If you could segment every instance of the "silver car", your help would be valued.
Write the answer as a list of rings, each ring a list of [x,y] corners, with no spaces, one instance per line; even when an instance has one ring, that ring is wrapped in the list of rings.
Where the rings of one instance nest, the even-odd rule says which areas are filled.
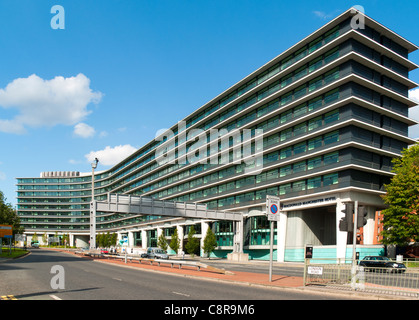
[[[169,257],[166,252],[166,251],[157,247],[149,247],[147,250],[147,254],[148,258],[161,259],[169,259]]]

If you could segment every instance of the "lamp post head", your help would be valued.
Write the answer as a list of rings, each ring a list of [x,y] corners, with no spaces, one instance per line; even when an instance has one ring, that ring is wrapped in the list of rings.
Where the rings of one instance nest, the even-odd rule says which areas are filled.
[[[92,169],[96,169],[97,167],[97,165],[99,161],[96,157],[92,163],[91,162]]]

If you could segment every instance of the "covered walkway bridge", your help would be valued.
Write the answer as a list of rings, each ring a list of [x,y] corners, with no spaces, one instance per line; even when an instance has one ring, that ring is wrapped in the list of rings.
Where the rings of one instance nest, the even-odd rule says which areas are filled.
[[[216,220],[224,220],[233,221],[234,231],[234,241],[233,254],[239,255],[243,254],[243,232],[244,226],[243,213],[214,210],[208,210],[206,204],[162,200],[158,200],[148,197],[119,194],[109,194],[106,201],[95,201],[91,202],[90,213],[90,249],[96,248],[95,238],[96,240],[96,212],[103,212],[129,214],[142,215],[148,215],[166,217],[177,217]]]

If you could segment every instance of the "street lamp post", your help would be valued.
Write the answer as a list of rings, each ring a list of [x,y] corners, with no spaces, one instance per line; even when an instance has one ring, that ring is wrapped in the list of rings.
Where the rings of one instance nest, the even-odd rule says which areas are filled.
[[[96,249],[96,203],[94,197],[94,171],[97,167],[97,165],[99,161],[96,157],[92,163],[91,162],[92,172],[92,183],[91,194],[90,215],[90,243],[89,247],[91,251]]]

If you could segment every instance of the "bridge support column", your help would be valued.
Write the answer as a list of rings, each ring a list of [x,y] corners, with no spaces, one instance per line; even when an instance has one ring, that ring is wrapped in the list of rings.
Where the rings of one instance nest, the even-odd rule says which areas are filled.
[[[147,231],[145,230],[141,230],[142,248],[146,250],[147,248],[148,241],[147,236]]]
[[[233,261],[248,261],[248,254],[247,254],[243,252],[244,236],[244,219],[242,216],[241,220],[233,223],[235,233],[234,236],[234,243],[233,252],[227,255],[227,259]]]
[[[201,221],[201,232],[200,249],[200,256],[203,257],[205,256],[205,254],[203,250],[204,245],[204,241],[207,231],[209,227],[209,226],[208,222]]]
[[[180,241],[179,245],[178,252],[176,252],[176,254],[180,254],[183,250],[183,243],[184,237],[183,226],[181,225],[177,225],[176,227],[177,229],[178,237]]]

